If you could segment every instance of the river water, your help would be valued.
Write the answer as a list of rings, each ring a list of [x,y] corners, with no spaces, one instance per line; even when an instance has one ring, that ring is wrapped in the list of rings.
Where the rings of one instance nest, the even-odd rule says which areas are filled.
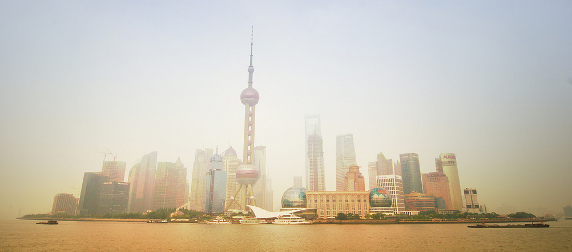
[[[379,251],[383,250],[394,251],[515,251],[519,250],[532,251],[572,251],[572,220],[551,222],[549,228],[531,229],[477,229],[467,228],[467,224],[387,224],[383,225],[361,224],[351,224],[279,225],[210,225],[181,223],[155,224],[141,223],[82,221],[60,221],[58,225],[35,225],[37,221],[25,220],[0,220],[0,251],[117,251],[121,250],[138,251],[181,251],[185,250],[198,251]]]

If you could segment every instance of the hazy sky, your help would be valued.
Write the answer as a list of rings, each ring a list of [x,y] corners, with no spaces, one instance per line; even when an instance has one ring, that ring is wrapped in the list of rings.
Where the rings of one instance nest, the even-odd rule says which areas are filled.
[[[327,190],[335,190],[335,135],[353,133],[358,163],[367,179],[367,165],[380,152],[396,161],[401,153],[419,153],[422,173],[435,171],[434,160],[441,152],[456,152],[461,185],[479,190],[479,202],[495,212],[523,210],[538,214],[562,212],[562,207],[572,203],[572,20],[570,1],[252,1],[91,1],[0,1],[0,214],[2,218],[12,218],[19,214],[50,212],[55,194],[65,192],[79,196],[84,171],[100,171],[104,152],[108,148],[127,164],[128,171],[145,152],[158,151],[158,161],[174,162],[179,156],[187,168],[190,182],[195,149],[233,146],[241,157],[242,149],[244,106],[240,103],[239,94],[247,85],[251,29],[254,25],[254,86],[261,94],[257,108],[255,145],[265,145],[277,205],[284,191],[292,185],[292,177],[304,175],[304,115],[320,114],[323,135]]]

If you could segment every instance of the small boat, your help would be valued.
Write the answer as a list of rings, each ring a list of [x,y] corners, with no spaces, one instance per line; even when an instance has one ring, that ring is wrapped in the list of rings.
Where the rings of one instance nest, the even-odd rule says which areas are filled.
[[[285,215],[277,218],[273,223],[273,224],[284,225],[297,225],[306,224],[310,224],[312,223],[305,220],[306,219],[293,215]]]
[[[481,223],[483,224],[470,225],[469,228],[546,228],[550,226],[547,224],[540,223],[522,224],[513,224],[503,225],[491,224],[487,224]]]
[[[59,223],[55,220],[50,220],[46,222],[38,222],[35,224],[43,224],[54,225]]]
[[[216,218],[210,221],[206,222],[206,224],[231,224],[230,222],[219,216],[216,217]]]
[[[149,223],[168,223],[168,220],[164,219],[150,219],[146,222]]]

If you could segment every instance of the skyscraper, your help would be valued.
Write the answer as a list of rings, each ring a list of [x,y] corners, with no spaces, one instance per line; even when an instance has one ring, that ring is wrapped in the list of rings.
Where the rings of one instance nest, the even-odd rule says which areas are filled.
[[[345,186],[345,191],[365,191],[365,181],[363,176],[359,170],[360,167],[356,165],[353,165],[348,168],[348,172],[346,174],[344,182]]]
[[[336,191],[345,191],[345,176],[348,171],[348,168],[353,165],[357,165],[354,145],[353,138],[353,134],[345,134],[343,135],[338,135],[336,143]]]
[[[187,176],[187,172],[185,167],[179,158],[175,163],[169,162],[161,162],[157,163],[157,167],[153,201],[153,210],[163,209],[178,208],[187,202],[186,188],[187,184],[186,178]]]
[[[368,177],[369,179],[368,184],[368,188],[371,189],[375,188],[376,186],[376,181],[378,174],[379,176],[377,169],[377,162],[369,162],[368,165]]]
[[[129,191],[130,187],[129,183],[123,182],[109,181],[111,182],[104,182],[101,186],[99,197],[98,212],[99,215],[109,214],[107,213],[115,214],[126,213],[128,204],[129,196]]]
[[[80,200],[71,194],[63,193],[62,193],[55,195],[51,214],[58,214],[74,215],[78,205],[78,200]]]
[[[102,170],[102,174],[109,177],[111,182],[112,181],[119,182],[124,182],[124,179],[126,167],[126,163],[121,161],[104,161],[103,163]]]
[[[129,173],[129,181],[130,187],[129,191],[128,212],[133,213],[137,212],[142,213],[152,210],[153,194],[155,182],[155,174],[157,162],[157,152],[152,152],[141,157],[141,161],[132,167]]]
[[[79,202],[78,207],[78,211],[80,215],[94,215],[98,213],[100,191],[103,183],[109,181],[109,177],[105,176],[100,172],[85,172],[83,180],[81,193]]]
[[[252,86],[254,67],[253,69],[252,62],[253,57],[252,52],[253,42],[251,38],[251,44],[250,65],[248,69],[249,75],[248,87],[242,91],[240,98],[245,107],[244,137],[243,160],[244,164],[239,167],[236,172],[236,178],[240,186],[237,191],[231,199],[232,201],[236,201],[236,196],[240,193],[242,194],[241,198],[242,202],[240,202],[240,209],[247,210],[245,205],[256,205],[255,196],[252,187],[258,179],[258,172],[253,163],[254,140],[255,138],[255,107],[259,100],[259,94]]]
[[[319,115],[310,115],[305,117],[305,137],[306,145],[305,143],[306,153],[306,188],[310,191],[325,191],[324,159],[323,154],[323,142],[321,134],[320,118]]]
[[[432,172],[430,173],[422,174],[423,182],[423,190],[424,194],[433,196],[438,197],[443,199],[445,204],[445,209],[449,210],[453,210],[452,207],[450,193],[449,185],[449,181],[446,175],[440,172]]]
[[[195,160],[193,164],[193,169],[190,196],[190,205],[191,209],[198,211],[204,211],[205,202],[204,193],[204,178],[207,172],[210,165],[209,163],[211,158],[213,154],[212,149],[206,148],[205,150],[197,149],[195,152]]]
[[[368,164],[369,188],[371,189],[376,187],[376,177],[379,175],[390,175],[394,174],[393,166],[393,162],[392,159],[386,159],[383,153],[380,152],[377,156],[377,158],[376,162],[371,162]]]
[[[404,194],[408,194],[412,192],[423,192],[419,162],[419,158],[418,154],[414,153],[408,153],[404,154],[400,154],[401,168],[402,175],[403,181],[403,186]]]
[[[452,209],[455,210],[462,211],[463,205],[461,192],[458,172],[456,159],[456,155],[453,153],[441,153],[440,157],[442,168],[443,173],[448,177],[449,181],[449,186],[450,190],[451,198]]]
[[[380,175],[390,175],[394,174],[393,166],[393,162],[392,159],[387,159],[381,151],[377,156],[377,163],[379,174]]]
[[[397,175],[402,176],[401,164],[399,159],[397,160],[396,161],[393,166],[394,167],[393,171],[394,169],[394,174]]]
[[[204,180],[205,198],[205,213],[223,213],[225,209],[226,185],[227,176],[227,172],[223,170],[223,157],[218,154],[218,148],[216,153],[210,160],[210,168],[206,175]]]
[[[266,163],[266,146],[256,146],[254,149],[254,164],[258,170],[259,178],[253,188],[256,200],[257,206],[267,210],[272,207],[272,203],[267,201],[268,195],[271,190],[269,187],[270,186],[267,180],[268,178]]]
[[[227,172],[226,189],[225,208],[225,212],[228,210],[236,210],[241,209],[237,202],[241,202],[241,194],[234,196],[240,186],[236,179],[236,172],[238,168],[241,163],[240,159],[237,158],[237,154],[235,150],[230,146],[226,151],[223,152],[223,170]]]

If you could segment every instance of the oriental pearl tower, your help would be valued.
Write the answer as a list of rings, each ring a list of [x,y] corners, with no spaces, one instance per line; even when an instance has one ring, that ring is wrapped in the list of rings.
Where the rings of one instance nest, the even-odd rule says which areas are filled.
[[[240,186],[233,197],[230,198],[231,202],[225,211],[233,205],[238,205],[238,208],[242,210],[247,210],[245,205],[256,205],[255,199],[252,187],[258,179],[258,171],[253,162],[253,156],[255,132],[255,106],[259,100],[259,94],[252,86],[254,68],[252,65],[253,54],[252,56],[253,39],[251,36],[251,44],[250,65],[248,68],[249,76],[248,83],[248,87],[242,91],[240,98],[245,107],[244,139],[243,160],[243,165],[239,166],[236,172],[236,179]],[[236,196],[241,192],[241,202],[236,202]]]

